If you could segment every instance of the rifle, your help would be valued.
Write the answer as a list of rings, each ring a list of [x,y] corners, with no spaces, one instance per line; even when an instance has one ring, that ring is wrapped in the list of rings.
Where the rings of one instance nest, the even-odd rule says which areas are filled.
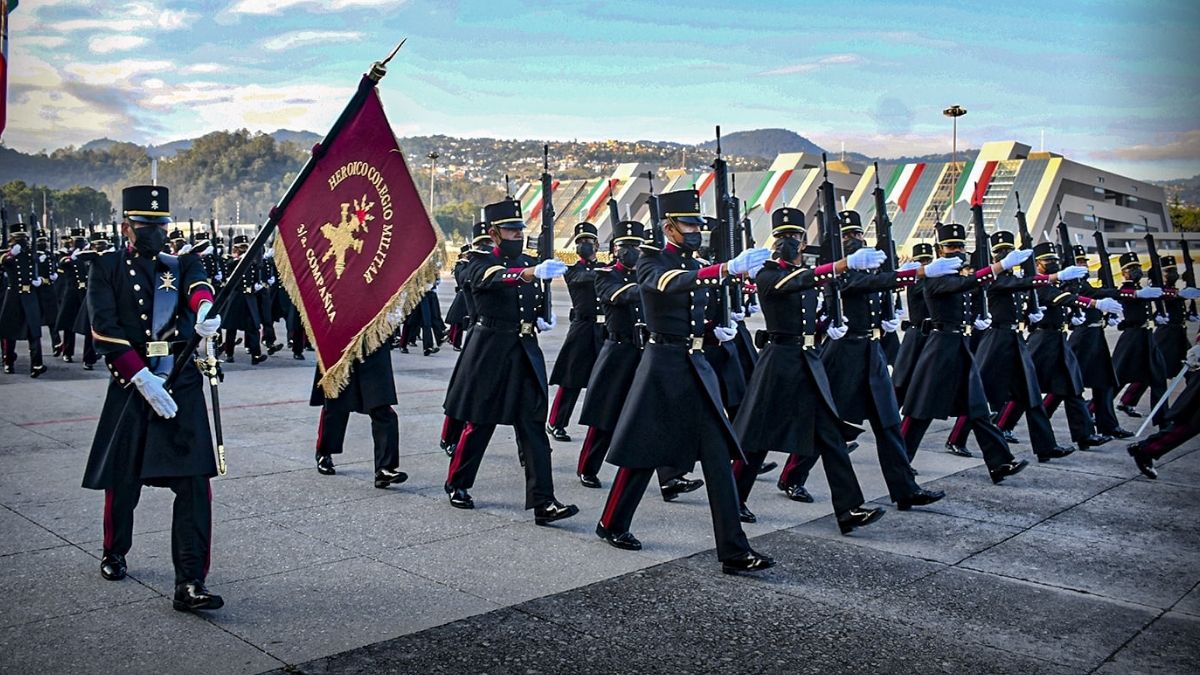
[[[984,223],[983,217],[982,200],[971,205],[972,220],[975,231],[975,249],[972,255],[972,266],[977,270],[984,269],[991,264],[990,244]],[[978,289],[978,301],[979,315],[983,318],[987,318],[990,314],[989,310],[987,293],[985,289]]]
[[[665,246],[665,237],[662,224],[658,198],[653,192],[653,173],[648,171],[646,175],[649,182],[648,208],[651,228],[651,241],[653,246],[661,251]]]
[[[1165,283],[1161,260],[1158,255],[1156,244],[1152,234],[1148,233],[1144,235],[1151,262],[1149,276],[1152,286],[1160,288],[1165,288]],[[1155,310],[1157,314],[1165,316],[1167,314],[1164,301],[1161,298],[1155,301]]]
[[[615,234],[620,222],[619,207],[615,195],[615,188],[616,180],[610,180],[610,197],[608,201],[609,216],[610,222],[610,236],[608,242],[608,248],[610,256],[615,256]]]
[[[9,235],[8,234],[8,219],[6,206],[3,200],[0,200],[0,247],[6,247],[8,244]]]
[[[746,202],[742,199],[742,211],[741,225],[744,241],[744,246],[743,250],[751,249],[756,247],[756,243],[753,236],[751,220],[748,215],[749,209]],[[745,295],[746,304],[751,305],[757,305],[757,295],[756,291],[751,291]]]
[[[720,236],[713,243],[714,263],[728,263],[736,254],[737,243],[736,230],[738,223],[736,212],[736,202],[730,197],[728,167],[727,162],[721,157],[720,130],[719,124],[716,128],[716,157],[712,165],[714,172],[714,184],[720,231]],[[716,294],[717,312],[717,321],[723,326],[731,324],[731,313],[741,312],[741,294],[727,285],[722,285]]]
[[[1017,207],[1016,218],[1018,226],[1018,233],[1021,249],[1031,250],[1034,246],[1034,241],[1027,224],[1026,215],[1021,206],[1019,192],[1015,192]],[[1036,275],[1036,262],[1032,256],[1022,264],[1023,274],[1028,281]],[[1026,312],[1036,311],[1037,303],[1036,292],[1031,290],[1024,292]]]
[[[37,242],[38,236],[40,233],[39,223],[36,212],[31,209],[29,216],[30,238],[29,236],[30,251],[32,256],[33,276],[35,279],[40,277]]]
[[[119,249],[121,245],[118,224],[115,217],[115,209],[110,209],[110,224],[112,232],[112,244],[115,249]]]
[[[187,243],[194,245],[195,243],[195,224],[193,219],[190,215],[188,220],[189,224],[189,242]]]
[[[891,221],[887,211],[884,191],[881,186],[879,179],[878,163],[875,162],[875,187],[873,192],[875,211],[876,237],[876,247],[885,252],[886,257],[880,268],[880,272],[885,273],[895,272],[897,265],[896,250]],[[894,291],[889,290],[882,294],[882,319],[894,322],[896,313]]]
[[[1194,266],[1194,262],[1190,254],[1189,245],[1186,239],[1180,238],[1181,253],[1185,270],[1182,278],[1186,286],[1196,288],[1197,283]],[[1197,305],[1195,299],[1189,303],[1188,315],[1193,316],[1197,316]]]
[[[555,213],[552,203],[552,179],[548,167],[548,144],[543,145],[543,172],[541,176],[542,201],[541,210],[542,228],[538,238],[537,251],[540,261],[546,261],[554,256],[553,228],[555,217]],[[545,321],[550,322],[553,312],[551,300],[551,280],[543,280],[543,303],[542,314]]]
[[[1105,239],[1103,233],[1100,229],[1096,229],[1093,234],[1095,244],[1100,261],[1100,266],[1098,272],[1098,278],[1100,279],[1102,288],[1111,289],[1116,287],[1115,279],[1111,267],[1111,257],[1107,249]]]
[[[843,257],[843,250],[835,203],[834,186],[829,180],[826,154],[822,152],[822,167],[824,174],[824,179],[820,187],[822,208],[820,213],[821,233],[825,241],[821,248],[827,258],[826,263],[834,263]],[[841,329],[844,325],[840,289],[840,285],[836,282],[827,285],[827,314],[833,326]]]

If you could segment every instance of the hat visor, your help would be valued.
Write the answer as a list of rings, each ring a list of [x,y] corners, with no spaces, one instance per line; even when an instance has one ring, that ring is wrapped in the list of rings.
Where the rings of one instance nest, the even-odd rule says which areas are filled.
[[[685,216],[670,216],[669,218],[685,224],[703,225],[707,224],[705,220],[702,216],[683,215]]]
[[[524,229],[526,226],[524,222],[519,220],[510,221],[496,224],[495,227],[502,229]]]
[[[133,222],[152,224],[169,224],[173,222],[170,216],[153,216],[131,215],[127,215],[126,219]]]

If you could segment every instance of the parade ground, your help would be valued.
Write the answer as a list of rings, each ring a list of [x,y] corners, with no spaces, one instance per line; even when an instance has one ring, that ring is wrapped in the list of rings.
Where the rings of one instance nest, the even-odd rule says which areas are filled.
[[[585,489],[574,476],[584,428],[573,424],[570,443],[553,442],[554,480],[559,501],[580,505],[579,516],[542,528],[523,507],[524,481],[510,429],[498,430],[474,487],[475,511],[451,509],[443,490],[448,460],[438,446],[443,396],[457,355],[447,346],[433,356],[392,352],[401,425],[401,469],[411,476],[403,485],[374,489],[368,418],[355,416],[335,476],[319,476],[312,463],[318,410],[308,405],[315,361],[294,361],[286,349],[258,367],[240,349],[221,389],[229,474],[213,480],[214,532],[209,588],[225,597],[226,607],[200,616],[172,610],[171,492],[147,487],[140,502],[127,580],[109,583],[99,575],[103,495],[79,484],[109,375],[53,360],[47,375],[32,381],[23,347],[17,375],[0,375],[0,667],[6,673],[112,672],[303,673],[878,672],[1200,672],[1200,452],[1195,441],[1164,458],[1158,482],[1142,478],[1119,441],[1029,469],[993,487],[981,459],[958,458],[941,450],[950,421],[935,422],[914,462],[923,486],[948,492],[943,502],[901,514],[890,505],[869,431],[851,457],[866,496],[889,510],[881,522],[840,536],[820,467],[808,482],[815,504],[794,503],[774,488],[779,471],[762,476],[749,505],[759,521],[745,526],[753,547],[778,559],[776,568],[753,576],[723,576],[713,550],[712,527],[703,489],[665,504],[652,486],[631,528],[646,547],[637,553],[612,549],[593,533],[615,469],[602,470],[603,490]],[[567,293],[555,293],[560,327],[540,340],[551,364],[566,332]],[[1062,412],[1053,420],[1061,443],[1069,440]],[[447,308],[454,284],[444,282],[438,290]],[[1027,443],[1014,448],[1019,457],[1033,459]],[[1142,420],[1122,418],[1123,425],[1134,430]]]

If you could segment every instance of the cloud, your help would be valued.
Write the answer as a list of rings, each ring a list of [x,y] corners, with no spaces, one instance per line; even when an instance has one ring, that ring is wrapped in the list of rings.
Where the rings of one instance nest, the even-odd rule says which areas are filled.
[[[208,74],[222,72],[229,70],[225,65],[214,63],[197,63],[183,67],[182,72],[190,74]]]
[[[1163,138],[1161,143],[1139,144],[1113,150],[1093,152],[1092,156],[1099,159],[1138,161],[1191,160],[1200,159],[1200,129],[1195,129]]]
[[[367,7],[395,7],[404,4],[404,0],[239,0],[226,10],[230,14],[273,15],[279,14],[288,9],[306,7],[312,11],[325,12],[334,12],[352,8]]]
[[[143,2],[132,2],[121,5],[108,7],[96,17],[44,23],[44,28],[61,32],[98,31],[123,34],[171,31],[189,27],[198,18],[198,14],[185,10],[162,9],[153,3]]]
[[[176,66],[172,61],[159,60],[125,59],[119,61],[104,63],[88,63],[76,62],[66,64],[62,69],[68,74],[73,76],[80,83],[92,86],[107,86],[128,90],[134,89],[137,78],[144,74],[169,72]]]
[[[272,131],[279,128],[322,129],[329,126],[345,101],[353,94],[353,87],[341,87],[307,84],[275,86],[250,85],[234,86],[213,82],[198,81],[184,83],[146,93],[137,102],[152,114],[185,108],[200,121],[188,128],[210,130],[245,128],[255,131]]]
[[[135,35],[113,35],[111,36],[100,36],[94,37],[89,41],[88,46],[89,50],[98,54],[103,54],[121,51],[129,51],[143,46],[148,43],[148,39],[144,37]]]
[[[776,76],[812,72],[829,66],[858,64],[866,62],[864,58],[857,54],[848,53],[825,56],[798,63],[778,67],[757,73],[761,76]]]
[[[26,34],[21,37],[22,41],[26,42],[31,49],[37,48],[52,49],[58,48],[64,46],[68,41],[66,37],[62,36],[55,36],[40,34]]]
[[[263,48],[272,51],[281,51],[304,45],[318,43],[331,44],[341,42],[350,42],[362,40],[363,34],[356,31],[296,31],[278,35],[267,39],[263,43]]]

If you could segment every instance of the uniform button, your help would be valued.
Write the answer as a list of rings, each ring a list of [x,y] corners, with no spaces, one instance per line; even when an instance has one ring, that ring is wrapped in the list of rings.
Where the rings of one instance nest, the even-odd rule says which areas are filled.
[[[134,284],[133,288],[135,291],[139,291],[142,289],[141,288],[140,284]]]
[[[146,328],[145,333],[147,336],[151,336],[152,334],[150,330]]]
[[[148,316],[145,314],[141,314],[140,317],[143,320],[148,320]]]
[[[139,306],[144,305],[145,301],[144,300],[139,298],[138,301]]]
[[[129,274],[130,276],[134,276],[136,275],[135,271],[131,269],[130,271],[129,269]]]

